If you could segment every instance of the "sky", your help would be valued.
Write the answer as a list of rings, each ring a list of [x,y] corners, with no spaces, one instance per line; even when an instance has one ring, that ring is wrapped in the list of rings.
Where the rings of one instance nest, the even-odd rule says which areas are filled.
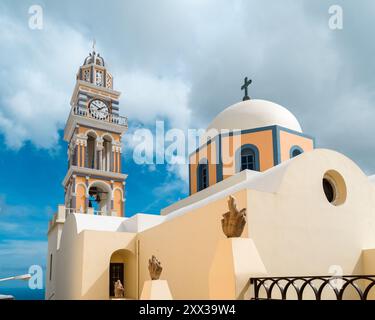
[[[114,79],[114,88],[121,92],[120,113],[129,118],[129,132],[124,136],[123,170],[128,176],[126,187],[126,216],[141,212],[158,214],[162,208],[188,195],[186,165],[136,165],[133,160],[132,132],[138,128],[148,128],[153,131],[157,120],[164,120],[167,128],[205,128],[216,114],[242,98],[240,87],[246,75],[253,80],[248,93],[253,98],[271,100],[288,108],[298,119],[304,132],[316,138],[317,147],[337,150],[352,158],[367,175],[375,173],[375,165],[372,160],[375,153],[374,99],[375,43],[373,39],[375,4],[372,0],[355,1],[237,0],[164,0],[50,1],[2,0],[0,4],[0,177],[0,277],[27,272],[28,267],[33,264],[45,266],[47,222],[63,199],[64,193],[61,183],[67,168],[66,143],[62,141],[62,133],[70,108],[69,104],[77,70],[90,50],[93,38]],[[333,30],[328,26],[330,5],[340,5],[343,11],[343,30]],[[29,9],[33,4],[43,7],[43,29],[31,29]]]

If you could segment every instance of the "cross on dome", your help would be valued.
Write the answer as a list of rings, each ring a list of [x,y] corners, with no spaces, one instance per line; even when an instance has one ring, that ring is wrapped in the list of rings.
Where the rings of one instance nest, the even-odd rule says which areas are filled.
[[[246,76],[244,79],[244,84],[240,87],[242,88],[240,89],[245,91],[245,94],[243,98],[243,101],[250,100],[250,97],[248,95],[248,87],[252,82],[252,80],[247,78]]]

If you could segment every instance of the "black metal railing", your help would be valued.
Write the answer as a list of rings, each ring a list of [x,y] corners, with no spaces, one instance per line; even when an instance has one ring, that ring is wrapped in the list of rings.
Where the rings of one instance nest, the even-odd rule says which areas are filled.
[[[351,299],[368,300],[370,291],[375,285],[375,275],[350,275],[346,276],[323,276],[273,277],[251,278],[249,282],[253,285],[254,295],[251,299],[259,300],[263,299],[276,300],[283,299],[281,300],[294,299],[301,300],[306,299],[321,300],[328,299],[335,300]],[[375,287],[372,292],[375,298]]]

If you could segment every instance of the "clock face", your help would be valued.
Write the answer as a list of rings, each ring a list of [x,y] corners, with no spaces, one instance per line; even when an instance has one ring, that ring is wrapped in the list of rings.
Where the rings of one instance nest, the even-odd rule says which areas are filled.
[[[108,107],[105,102],[104,102],[101,100],[95,99],[97,100],[92,100],[89,107],[91,115],[95,118],[101,120],[105,119],[108,116],[109,112]]]

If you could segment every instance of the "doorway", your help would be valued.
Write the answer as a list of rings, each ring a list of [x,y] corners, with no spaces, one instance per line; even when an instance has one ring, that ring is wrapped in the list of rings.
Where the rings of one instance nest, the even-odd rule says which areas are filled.
[[[120,280],[123,286],[125,287],[124,280],[124,263],[110,263],[109,282],[109,296],[112,297],[114,296],[114,285],[116,281]]]

